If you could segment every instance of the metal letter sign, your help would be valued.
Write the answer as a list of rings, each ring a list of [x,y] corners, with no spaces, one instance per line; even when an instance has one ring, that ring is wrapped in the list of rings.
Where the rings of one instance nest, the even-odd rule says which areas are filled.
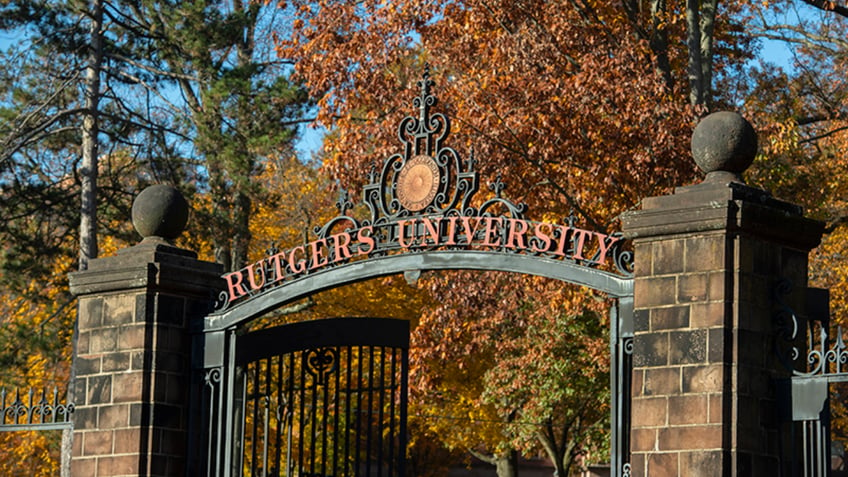
[[[552,277],[592,287],[616,296],[630,296],[629,279],[632,275],[632,254],[624,249],[619,234],[609,235],[576,227],[572,216],[562,225],[525,219],[526,205],[513,203],[502,196],[504,185],[500,177],[489,186],[495,196],[476,207],[471,204],[479,187],[474,158],[463,161],[455,150],[443,144],[450,131],[449,119],[441,114],[430,114],[430,108],[437,100],[429,93],[432,82],[426,73],[420,82],[421,94],[414,101],[420,116],[403,118],[397,132],[404,145],[404,151],[389,157],[379,170],[373,167],[364,190],[364,202],[370,211],[370,218],[359,219],[347,214],[354,207],[345,191],[336,204],[341,214],[315,230],[317,239],[285,250],[272,250],[268,256],[242,269],[225,275],[226,289],[221,292],[214,316],[223,318],[234,306],[253,301],[282,286],[329,270],[393,256],[418,255],[429,251],[433,268],[466,268],[500,270],[534,273],[531,266],[517,264],[516,256],[566,264],[567,274]],[[452,266],[439,265],[438,253],[456,264]],[[408,260],[409,270],[388,269],[391,274],[415,269],[414,260]],[[269,307],[278,306],[279,300],[270,300]],[[486,262],[470,266],[469,261]]]
[[[612,475],[620,475],[627,463],[627,448],[630,357],[632,346],[632,253],[624,249],[622,237],[578,228],[572,216],[561,224],[532,221],[525,217],[526,204],[516,204],[503,197],[504,184],[499,176],[489,187],[491,193],[488,199],[475,199],[480,184],[473,157],[463,161],[455,150],[444,145],[451,129],[448,117],[429,110],[437,101],[429,92],[433,84],[427,71],[419,83],[421,94],[412,101],[418,115],[404,118],[397,129],[404,150],[389,157],[379,166],[372,167],[362,200],[370,213],[365,217],[353,217],[350,197],[343,190],[337,203],[339,215],[315,230],[315,240],[284,250],[271,249],[265,258],[224,276],[225,288],[220,292],[214,310],[203,322],[203,363],[206,389],[202,399],[208,409],[207,427],[208,463],[204,464],[208,475],[240,475],[249,461],[260,475],[267,469],[301,469],[293,475],[335,475],[340,467],[325,468],[324,457],[309,461],[309,470],[280,456],[289,451],[276,446],[274,459],[267,458],[245,426],[256,428],[257,420],[286,423],[284,412],[280,410],[283,389],[293,393],[284,399],[332,408],[322,395],[300,395],[309,385],[324,392],[337,388],[337,364],[349,358],[350,351],[320,347],[287,357],[267,351],[264,372],[299,373],[318,385],[276,380],[266,390],[254,360],[246,360],[244,347],[250,340],[238,334],[240,326],[272,310],[321,291],[364,280],[401,273],[416,277],[421,271],[458,269],[503,271],[541,276],[592,288],[617,299],[611,333],[613,414]],[[328,449],[340,448],[323,444],[290,454],[314,457]],[[297,418],[310,429],[317,429],[317,415],[306,413]],[[345,436],[346,427],[326,427]],[[242,419],[248,412],[254,413],[252,421]],[[393,467],[401,477],[403,465]],[[286,440],[275,436],[274,443]],[[298,445],[314,445],[301,440]]]

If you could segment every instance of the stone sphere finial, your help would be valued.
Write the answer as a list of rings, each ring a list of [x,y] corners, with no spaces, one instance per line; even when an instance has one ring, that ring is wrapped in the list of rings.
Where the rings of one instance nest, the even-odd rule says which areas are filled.
[[[188,220],[189,210],[188,202],[176,188],[166,185],[153,185],[140,192],[133,202],[132,211],[132,223],[140,235],[146,239],[150,237],[158,237],[170,241],[176,239],[184,230]]]
[[[752,164],[757,152],[757,134],[751,124],[738,113],[726,111],[721,111],[709,115],[702,119],[696,127],[692,136],[691,149],[694,160],[701,170],[706,173],[706,181],[716,181],[727,180],[741,182],[741,174]]]

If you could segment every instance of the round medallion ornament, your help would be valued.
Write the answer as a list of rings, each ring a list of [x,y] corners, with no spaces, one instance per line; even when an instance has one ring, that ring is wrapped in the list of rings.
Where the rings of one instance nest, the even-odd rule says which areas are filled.
[[[428,206],[435,197],[439,186],[440,178],[439,168],[432,157],[425,155],[419,155],[410,159],[403,167],[400,172],[396,183],[397,187],[397,197],[402,206],[412,212],[418,212]]]

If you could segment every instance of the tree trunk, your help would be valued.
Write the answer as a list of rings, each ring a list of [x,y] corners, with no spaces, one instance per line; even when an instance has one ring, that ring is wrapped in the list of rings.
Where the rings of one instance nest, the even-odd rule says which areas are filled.
[[[701,64],[702,60],[701,55],[700,0],[687,0],[686,5],[687,38],[688,56],[689,101],[691,105],[696,106],[702,105],[704,100],[702,87],[703,85]]]
[[[508,452],[491,455],[487,455],[471,449],[469,451],[473,456],[482,461],[495,466],[497,477],[518,477],[518,452],[515,450],[509,450]]]
[[[498,477],[517,477],[518,473],[518,452],[514,450],[510,450],[506,456],[500,456],[496,462],[496,472]]]
[[[701,5],[700,24],[700,48],[703,103],[709,108],[712,97],[712,66],[715,20],[718,0],[703,0]]]
[[[690,91],[689,96],[691,105],[695,107],[696,115],[701,116],[708,112],[712,94],[712,65],[714,26],[718,0],[687,0],[686,5],[687,38],[688,56],[688,72]]]
[[[666,26],[669,22],[664,18],[667,14],[667,4],[666,0],[651,0],[651,16],[652,22],[650,36],[650,46],[652,51],[656,58],[656,68],[658,72],[663,78],[669,90],[673,87],[673,78],[671,70],[671,66],[668,54],[668,31]]]
[[[90,31],[91,41],[85,79],[85,110],[82,129],[82,163],[80,173],[81,178],[80,241],[79,270],[86,270],[90,260],[96,258],[98,253],[96,212],[97,204],[98,150],[97,136],[99,131],[98,118],[98,111],[100,96],[100,77],[102,61],[102,37],[103,5],[102,0],[93,0],[90,6],[91,24]]]

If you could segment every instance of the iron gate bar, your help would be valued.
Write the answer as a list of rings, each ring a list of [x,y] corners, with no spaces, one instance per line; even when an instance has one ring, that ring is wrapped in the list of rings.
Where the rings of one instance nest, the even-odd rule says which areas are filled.
[[[408,370],[409,322],[404,320],[364,318],[335,318],[283,325],[233,337],[233,357],[228,368],[235,383],[235,389],[242,389],[243,403],[230,405],[235,417],[226,420],[233,424],[232,455],[222,467],[230,470],[226,475],[242,475],[242,470],[252,477],[297,474],[303,477],[381,476],[402,476],[405,470],[406,404]],[[221,475],[212,471],[206,475]]]
[[[224,311],[207,315],[203,326],[206,333],[234,327],[289,303],[305,298],[321,291],[370,279],[403,273],[409,271],[458,270],[501,271],[540,276],[594,289],[615,298],[632,296],[633,282],[631,278],[561,260],[554,260],[539,256],[480,251],[456,250],[440,250],[412,254],[383,256],[349,263],[332,268],[320,270],[287,283],[243,302],[235,304]]]

